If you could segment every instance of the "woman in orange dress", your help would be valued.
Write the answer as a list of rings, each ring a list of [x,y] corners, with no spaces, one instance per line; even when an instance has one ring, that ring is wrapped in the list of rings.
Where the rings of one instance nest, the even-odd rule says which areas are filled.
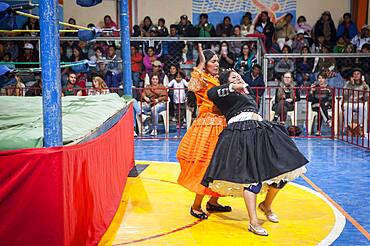
[[[208,167],[220,133],[226,126],[226,121],[218,109],[208,97],[207,92],[210,88],[221,85],[218,80],[219,68],[219,60],[217,54],[210,50],[202,50],[201,44],[198,45],[199,63],[194,69],[191,74],[191,78],[187,88],[195,93],[199,112],[191,127],[187,131],[180,144],[177,153],[177,158],[181,167],[181,172],[178,178],[178,183],[197,195],[190,210],[190,214],[195,217],[201,219],[207,219],[208,217],[206,213],[202,211],[201,206],[202,201],[205,195],[210,195],[211,197],[206,206],[208,212],[231,212],[230,206],[223,206],[217,203],[220,195],[201,185],[201,181]]]

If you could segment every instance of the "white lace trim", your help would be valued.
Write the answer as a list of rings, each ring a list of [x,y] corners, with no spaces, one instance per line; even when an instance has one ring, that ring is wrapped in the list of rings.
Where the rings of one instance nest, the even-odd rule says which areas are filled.
[[[257,185],[257,183],[244,184],[240,184],[227,181],[219,180],[214,180],[213,182],[209,184],[209,189],[210,187],[213,191],[225,196],[242,197],[243,197],[243,194],[244,188],[247,188],[252,185]],[[307,170],[304,166],[290,172],[280,175],[269,180],[263,181],[263,186],[259,194],[261,194],[265,193],[268,189],[268,185],[272,184],[273,183],[278,183],[281,181],[291,181],[295,179],[306,172]]]
[[[234,123],[235,122],[239,122],[249,120],[255,120],[262,121],[263,119],[259,114],[252,112],[241,112],[241,113],[231,118],[228,122],[228,124]]]

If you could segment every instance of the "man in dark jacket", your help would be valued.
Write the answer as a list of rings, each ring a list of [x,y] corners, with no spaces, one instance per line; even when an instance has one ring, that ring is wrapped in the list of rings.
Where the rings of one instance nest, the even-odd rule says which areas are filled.
[[[260,65],[256,64],[252,67],[252,71],[249,73],[247,73],[243,76],[244,82],[245,80],[252,89],[252,90],[256,97],[256,101],[258,102],[258,106],[260,106],[262,96],[263,96],[265,89],[265,82],[264,84],[262,73],[261,74],[262,69]]]

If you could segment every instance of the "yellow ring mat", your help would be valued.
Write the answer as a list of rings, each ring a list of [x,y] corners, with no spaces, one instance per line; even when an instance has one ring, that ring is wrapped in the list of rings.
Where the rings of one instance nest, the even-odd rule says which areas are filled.
[[[137,161],[136,164],[150,164],[138,177],[128,179],[120,208],[108,230],[102,239],[99,245],[329,245],[339,236],[345,226],[345,217],[320,194],[306,187],[290,182],[285,188],[281,190],[273,204],[273,210],[279,217],[280,223],[270,223],[261,211],[257,211],[259,218],[270,235],[266,237],[257,236],[247,230],[248,222],[248,217],[243,199],[239,198],[226,197],[220,198],[220,203],[231,206],[233,211],[229,213],[212,213],[207,220],[198,220],[189,214],[190,207],[195,195],[176,183],[180,168],[178,164],[163,162]],[[264,194],[258,197],[258,202],[262,201]],[[205,202],[209,198],[205,198],[203,207],[205,210]]]

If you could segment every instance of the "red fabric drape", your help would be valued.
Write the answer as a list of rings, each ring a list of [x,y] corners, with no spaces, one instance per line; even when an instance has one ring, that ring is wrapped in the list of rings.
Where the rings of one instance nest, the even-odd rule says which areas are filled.
[[[134,141],[132,132],[133,126],[132,105],[129,110],[115,126],[101,136],[86,143],[73,146],[50,148],[29,149],[0,152],[0,241],[2,245],[97,245],[113,218],[119,205],[128,174],[134,163]]]

